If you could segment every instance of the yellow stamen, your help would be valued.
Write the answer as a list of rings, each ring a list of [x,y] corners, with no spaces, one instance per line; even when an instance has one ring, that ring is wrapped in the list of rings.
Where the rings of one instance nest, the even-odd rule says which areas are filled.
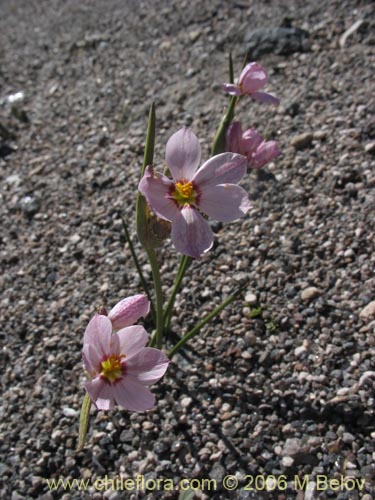
[[[102,367],[101,375],[109,381],[113,382],[121,377],[122,373],[122,359],[126,357],[123,353],[122,355],[111,355],[101,363],[101,369]]]
[[[175,190],[173,191],[172,196],[178,203],[180,205],[190,204],[195,203],[197,195],[193,187],[192,182],[177,182],[175,186]]]

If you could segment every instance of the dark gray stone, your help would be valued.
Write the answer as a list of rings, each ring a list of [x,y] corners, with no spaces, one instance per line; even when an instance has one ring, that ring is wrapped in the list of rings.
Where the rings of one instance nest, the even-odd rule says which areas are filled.
[[[306,31],[298,28],[288,27],[278,27],[276,28],[262,28],[248,31],[245,35],[244,40],[249,59],[256,59],[263,54],[272,53],[280,55],[289,55],[294,53],[307,51],[309,47],[308,39],[310,34]]]

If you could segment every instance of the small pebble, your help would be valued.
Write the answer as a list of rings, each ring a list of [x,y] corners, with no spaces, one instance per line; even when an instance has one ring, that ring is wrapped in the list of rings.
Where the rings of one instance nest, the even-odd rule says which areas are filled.
[[[318,288],[314,287],[308,287],[301,292],[301,298],[306,302],[308,302],[320,296],[321,294],[320,290]]]

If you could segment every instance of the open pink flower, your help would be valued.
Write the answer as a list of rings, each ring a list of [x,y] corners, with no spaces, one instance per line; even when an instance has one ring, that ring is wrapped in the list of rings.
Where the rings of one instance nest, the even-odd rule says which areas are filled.
[[[186,127],[173,134],[166,145],[166,162],[173,178],[172,180],[162,174],[155,174],[151,166],[147,167],[144,177],[140,181],[139,190],[145,197],[152,210],[160,217],[170,221],[172,225],[171,232],[172,242],[178,251],[191,257],[197,258],[210,249],[213,243],[213,233],[207,221],[202,217],[201,212],[209,217],[222,222],[227,222],[235,220],[243,216],[251,207],[247,194],[242,188],[236,185],[242,178],[246,171],[246,158],[237,154],[229,153],[224,153],[214,156],[198,168],[200,162],[201,152],[200,144],[195,134]]]
[[[155,398],[147,386],[157,382],[164,374],[170,362],[163,352],[157,349],[145,347],[148,339],[147,333],[141,325],[126,327],[112,334],[112,323],[108,316],[97,314],[89,322],[84,335],[83,358],[85,368],[91,378],[85,385],[88,394],[98,409],[107,410],[112,409],[115,403],[131,411],[143,411],[151,409],[155,403]]]
[[[243,132],[240,122],[232,122],[229,126],[226,133],[226,150],[232,152],[247,156],[248,162],[248,166],[254,168],[260,168],[276,157],[281,153],[276,141],[264,141],[262,137],[253,129],[249,129]]]
[[[258,101],[270,104],[279,104],[279,100],[272,94],[259,91],[268,83],[268,76],[266,70],[259,64],[255,62],[251,62],[245,66],[241,73],[237,84],[224,83],[222,87],[225,92],[236,96],[245,95],[249,95],[254,99]]]

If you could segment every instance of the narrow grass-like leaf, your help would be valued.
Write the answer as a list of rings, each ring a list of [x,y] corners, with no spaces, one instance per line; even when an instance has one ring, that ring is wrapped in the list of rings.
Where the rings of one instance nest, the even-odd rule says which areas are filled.
[[[155,307],[153,303],[152,299],[147,283],[145,279],[133,245],[127,226],[124,219],[120,216],[123,226],[125,234],[126,239],[136,268],[143,288],[150,302],[150,310],[154,324],[156,324],[155,311]]]
[[[229,53],[229,83],[233,84],[234,82],[234,73],[233,64],[232,55],[233,54]]]
[[[156,335],[155,340],[157,349],[162,349],[163,337],[164,326],[163,317],[163,294],[161,282],[160,270],[156,254],[154,248],[150,247],[146,249],[149,262],[151,266],[154,285],[155,294],[156,300]],[[150,342],[154,343],[154,338],[152,338]]]
[[[143,195],[138,192],[137,194],[136,209],[136,222],[137,234],[140,241],[144,248],[150,247],[150,233],[148,225],[148,208],[147,203]],[[155,124],[156,120],[155,115],[155,105],[152,103],[149,114],[147,132],[143,163],[141,171],[141,178],[143,177],[145,170],[148,165],[152,165],[154,153],[155,135]]]
[[[210,313],[199,323],[185,335],[181,339],[170,351],[168,354],[168,358],[172,359],[173,355],[201,330],[207,323],[222,311],[225,307],[233,302],[248,286],[248,282],[243,285],[229,297],[220,305],[216,308]]]
[[[212,156],[219,154],[225,151],[225,137],[226,131],[231,122],[233,121],[235,110],[236,105],[240,98],[236,96],[230,96],[227,110],[220,124],[215,136],[212,147],[211,152]],[[229,82],[234,84],[234,78],[233,61],[231,53],[229,55]],[[247,62],[248,54],[246,54],[244,58],[241,70],[246,66]]]
[[[85,444],[89,420],[89,414],[91,406],[91,400],[87,393],[86,393],[83,400],[80,415],[79,432],[79,436],[77,450],[78,451],[82,450]]]
[[[166,307],[164,311],[164,328],[165,332],[168,332],[170,328],[170,324],[173,311],[174,304],[176,296],[180,288],[181,283],[186,271],[192,260],[189,256],[184,255],[181,259],[180,264],[175,280],[172,292]]]
[[[155,136],[156,122],[155,105],[156,104],[152,103],[150,108],[148,120],[148,125],[146,139],[145,149],[144,154],[144,159],[141,174],[141,178],[143,177],[145,170],[146,166],[152,164],[154,155]]]
[[[235,107],[238,100],[238,96],[230,96],[229,103],[227,110],[220,124],[216,134],[214,140],[211,151],[212,156],[225,152],[225,137],[226,131],[228,127],[232,121],[234,117]]]

